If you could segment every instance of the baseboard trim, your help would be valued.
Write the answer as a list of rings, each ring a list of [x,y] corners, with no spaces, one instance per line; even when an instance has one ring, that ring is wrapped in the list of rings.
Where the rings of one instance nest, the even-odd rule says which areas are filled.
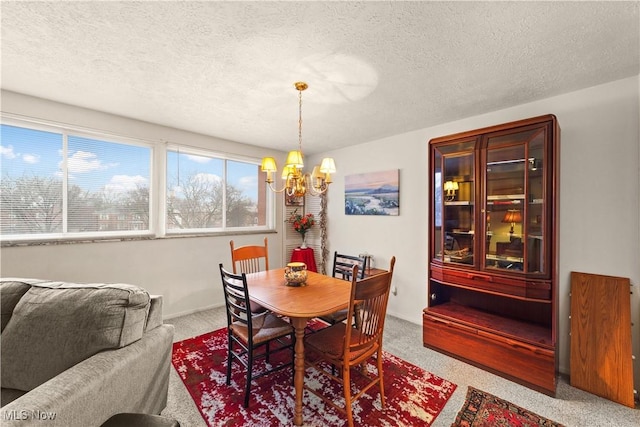
[[[188,310],[181,312],[169,314],[165,316],[163,316],[163,320],[170,320],[175,318],[200,312],[215,308],[218,308],[224,306],[224,304],[212,304],[214,305],[210,305],[194,309]]]
[[[422,322],[421,319],[414,319],[413,316],[409,317],[403,314],[401,314],[391,311],[387,310],[387,316],[392,316],[405,321],[409,322],[413,324],[422,326]]]

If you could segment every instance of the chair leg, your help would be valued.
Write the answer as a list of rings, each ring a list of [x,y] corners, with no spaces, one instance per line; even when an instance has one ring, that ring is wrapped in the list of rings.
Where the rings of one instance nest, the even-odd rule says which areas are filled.
[[[379,380],[380,395],[381,401],[381,406],[384,407],[385,405],[384,384],[383,377],[383,372],[382,363],[383,365],[382,356],[382,352],[381,347],[378,351],[377,356],[377,365]]]
[[[265,356],[266,363],[269,363],[270,361],[270,343],[271,342],[267,341],[265,350],[266,352],[266,358]]]
[[[253,357],[253,350],[250,345],[250,349],[248,352],[248,358],[247,375],[245,389],[244,406],[246,409],[249,405],[250,389],[252,379]]]
[[[230,385],[232,366],[232,339],[230,335],[228,337],[228,342],[227,363],[227,374],[226,385]]]
[[[345,400],[345,407],[348,424],[349,427],[353,427],[354,425],[353,421],[352,404],[351,398],[350,379],[350,370],[349,365],[345,364],[342,369],[343,379],[343,388]]]

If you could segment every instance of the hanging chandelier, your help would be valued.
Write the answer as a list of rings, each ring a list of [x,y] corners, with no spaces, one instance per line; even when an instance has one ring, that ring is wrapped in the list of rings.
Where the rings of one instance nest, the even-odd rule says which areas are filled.
[[[317,196],[327,191],[328,187],[331,182],[331,174],[336,172],[335,163],[333,158],[324,158],[319,166],[315,165],[311,174],[302,172],[304,165],[302,147],[302,91],[306,90],[309,86],[304,82],[297,82],[293,84],[298,91],[299,103],[298,140],[298,149],[289,152],[286,161],[281,177],[285,182],[283,189],[277,190],[274,186],[274,174],[278,171],[274,157],[266,157],[262,159],[261,170],[266,173],[266,180],[271,190],[277,193],[284,192],[289,196],[298,197],[303,197],[307,192],[307,188],[311,195]]]

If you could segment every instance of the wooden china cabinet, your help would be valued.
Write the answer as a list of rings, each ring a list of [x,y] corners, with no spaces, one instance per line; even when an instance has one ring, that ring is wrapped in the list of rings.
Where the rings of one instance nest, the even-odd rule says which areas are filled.
[[[552,396],[556,393],[557,347],[558,200],[559,128],[555,115],[548,115],[433,139],[429,143],[429,160],[431,177],[430,198],[428,301],[423,313],[423,340],[425,346],[465,361]]]

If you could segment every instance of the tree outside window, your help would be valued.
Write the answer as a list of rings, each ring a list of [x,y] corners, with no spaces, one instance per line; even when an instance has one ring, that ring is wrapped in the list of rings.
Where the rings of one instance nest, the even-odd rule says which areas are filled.
[[[181,152],[177,148],[167,150],[167,201],[166,224],[168,232],[196,230],[266,226],[266,191],[258,189],[259,168],[257,164],[219,158],[200,153]]]

